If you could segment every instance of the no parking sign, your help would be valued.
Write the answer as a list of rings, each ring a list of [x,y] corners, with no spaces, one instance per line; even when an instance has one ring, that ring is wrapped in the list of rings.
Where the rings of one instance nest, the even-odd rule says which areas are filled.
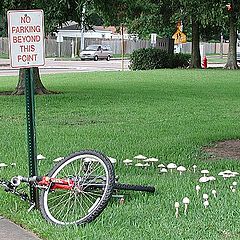
[[[44,50],[44,23],[43,10],[18,10],[14,11],[10,10],[8,13],[8,30],[9,44],[11,63],[12,68],[24,68],[35,67],[44,65],[45,61]]]

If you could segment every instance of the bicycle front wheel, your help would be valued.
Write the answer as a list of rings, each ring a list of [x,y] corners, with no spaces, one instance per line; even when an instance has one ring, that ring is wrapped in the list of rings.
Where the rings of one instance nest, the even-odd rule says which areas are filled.
[[[43,216],[46,220],[52,223],[62,225],[76,224],[77,225],[91,222],[99,215],[106,206],[112,194],[115,180],[114,172],[112,164],[108,158],[102,154],[98,152],[90,150],[86,150],[75,153],[64,159],[62,161],[55,165],[48,175],[49,178],[71,179],[74,183],[74,187],[70,190],[63,190],[59,189],[51,190],[51,188],[42,191],[40,198],[40,209]]]

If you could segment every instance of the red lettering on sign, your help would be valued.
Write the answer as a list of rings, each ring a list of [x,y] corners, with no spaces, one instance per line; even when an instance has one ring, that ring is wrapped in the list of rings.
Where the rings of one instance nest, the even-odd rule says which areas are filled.
[[[31,35],[26,36],[13,36],[13,43],[27,43],[40,42],[41,38],[41,36],[39,35]]]
[[[20,51],[23,52],[34,52],[35,50],[35,46],[33,45],[21,45],[20,47]]]
[[[24,15],[24,16],[20,18],[20,22],[23,23],[30,23],[31,21],[31,17],[26,15]]]
[[[20,62],[33,62],[37,60],[37,54],[28,54],[24,55],[18,55],[17,57],[17,61]]]

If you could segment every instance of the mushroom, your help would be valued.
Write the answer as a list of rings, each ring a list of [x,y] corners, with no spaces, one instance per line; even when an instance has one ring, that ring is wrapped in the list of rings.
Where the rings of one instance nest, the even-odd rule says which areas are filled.
[[[205,178],[208,173],[209,175],[209,171],[207,170],[201,170],[201,175],[202,173]]]
[[[209,205],[209,201],[207,200],[203,202],[204,207],[207,208]]]
[[[128,166],[131,165],[132,165],[133,160],[128,159],[124,159],[126,160],[123,160],[123,163]]]
[[[138,167],[144,167],[144,164],[140,163],[136,163],[135,166]]]
[[[205,201],[208,200],[209,197],[208,194],[203,194],[203,198]]]
[[[182,201],[185,206],[184,212],[185,216],[187,213],[187,209],[190,202],[190,199],[187,197],[183,198],[183,201]]]
[[[161,168],[165,168],[165,165],[164,164],[160,164],[156,167]]]
[[[120,202],[121,205],[123,205],[125,201],[124,197],[121,197],[119,202]]]
[[[209,177],[204,176],[200,178],[199,181],[199,182],[204,183],[208,182],[209,181],[210,181]]]
[[[150,164],[148,162],[142,165],[146,168],[150,166],[151,165]]]
[[[191,166],[193,167],[193,171],[195,174],[197,166],[195,165]]]
[[[235,181],[231,184],[236,187],[237,186],[237,182]]]
[[[133,158],[135,159],[140,160],[144,160],[148,158],[142,155],[138,155]]]
[[[180,205],[179,202],[175,202],[175,208],[176,210],[175,215],[177,219],[178,217],[179,213],[179,209]]]
[[[152,163],[152,167],[154,163],[158,162],[158,159],[156,158],[148,158],[148,162]]]
[[[115,164],[117,161],[115,158],[109,157],[107,158],[112,162],[110,163]]]
[[[217,197],[217,193],[215,189],[214,190],[213,188],[212,193],[215,198]]]
[[[7,167],[8,166],[4,163],[0,163],[0,169],[5,168],[3,167]]]
[[[231,192],[236,192],[236,190],[237,182],[235,180],[232,184],[232,186],[230,186],[230,189],[233,191]]]
[[[16,167],[16,163],[11,163],[12,168],[13,167]]]
[[[196,188],[197,195],[198,195],[201,188],[199,185],[196,185],[195,190]]]
[[[63,159],[65,158],[63,157],[59,157],[55,159],[54,158],[53,162],[58,162],[62,160]]]
[[[38,155],[37,156],[37,160],[43,160],[47,158],[40,154]]]
[[[177,171],[181,172],[180,173],[180,176],[185,170],[186,172],[186,168],[183,166],[179,166],[178,168],[177,166]]]
[[[169,171],[165,168],[162,168],[160,171],[160,173],[167,173]]]
[[[208,177],[209,181],[215,181],[217,179],[213,176],[210,176]]]
[[[173,169],[176,169],[177,167],[177,165],[173,163],[169,163],[167,166],[168,170],[169,168],[172,174]]]

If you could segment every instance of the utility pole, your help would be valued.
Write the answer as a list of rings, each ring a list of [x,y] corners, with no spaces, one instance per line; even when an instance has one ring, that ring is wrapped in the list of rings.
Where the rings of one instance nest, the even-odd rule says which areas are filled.
[[[86,8],[85,7],[85,3],[83,6],[82,12],[81,27],[81,50],[84,50],[84,26],[85,14]]]

